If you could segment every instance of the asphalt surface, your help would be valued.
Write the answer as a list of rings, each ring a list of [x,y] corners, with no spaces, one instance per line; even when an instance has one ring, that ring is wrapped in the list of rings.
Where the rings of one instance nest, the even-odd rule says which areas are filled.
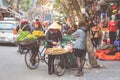
[[[22,55],[17,52],[17,47],[0,46],[0,80],[120,80],[120,61],[102,61],[98,60],[98,63],[105,66],[104,68],[100,69],[95,68],[93,69],[84,69],[84,76],[82,77],[75,77],[74,74],[78,71],[74,70],[66,69],[65,74],[62,76],[58,76],[54,74],[52,75],[48,75],[47,69],[47,65],[45,63],[41,62],[37,69],[33,70],[30,70],[30,69],[26,67],[24,59],[24,54],[22,54]]]

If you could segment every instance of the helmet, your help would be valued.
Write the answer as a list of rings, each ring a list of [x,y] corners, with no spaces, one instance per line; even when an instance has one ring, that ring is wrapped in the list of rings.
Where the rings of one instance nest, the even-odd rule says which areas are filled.
[[[24,19],[22,19],[21,22],[23,24],[28,23],[28,20]]]

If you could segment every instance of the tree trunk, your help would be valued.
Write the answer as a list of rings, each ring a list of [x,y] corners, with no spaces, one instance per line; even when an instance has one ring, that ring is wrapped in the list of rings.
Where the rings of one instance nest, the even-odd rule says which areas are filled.
[[[94,53],[93,46],[92,41],[91,43],[90,33],[88,31],[87,36],[87,49],[88,53],[89,63],[92,68],[98,67],[97,59],[96,58]]]
[[[14,1],[15,0],[10,0],[9,6],[10,5],[13,9],[14,7],[14,3],[13,5]]]
[[[17,3],[17,10],[19,11],[20,0],[18,0]]]
[[[81,12],[81,10],[77,0],[71,0],[73,5],[72,5],[76,12],[76,16],[77,15],[79,20],[82,21],[80,20],[84,21],[84,18]]]
[[[67,3],[69,7],[69,12],[70,16],[69,16],[71,24],[72,25],[76,24],[75,23],[75,19],[73,11],[74,10],[72,6],[71,7],[72,3],[70,2],[71,3],[68,2]],[[70,0],[66,0],[68,1],[69,1]],[[67,13],[67,15],[68,15],[68,14]]]

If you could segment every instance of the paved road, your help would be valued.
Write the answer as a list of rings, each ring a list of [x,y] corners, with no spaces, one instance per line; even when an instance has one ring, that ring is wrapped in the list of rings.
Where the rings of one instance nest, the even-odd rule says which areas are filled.
[[[99,64],[102,64],[106,67],[102,69],[84,69],[85,76],[83,77],[74,77],[73,73],[74,75],[76,72],[77,71],[69,70],[70,69],[66,70],[66,71],[64,75],[60,77],[55,75],[56,74],[50,75],[48,75],[47,70],[47,65],[44,63],[40,63],[39,67],[37,69],[33,70],[28,69],[25,64],[24,59],[24,54],[22,54],[22,55],[17,52],[17,47],[4,46],[0,46],[0,80],[120,80],[120,61],[99,61],[98,59]]]

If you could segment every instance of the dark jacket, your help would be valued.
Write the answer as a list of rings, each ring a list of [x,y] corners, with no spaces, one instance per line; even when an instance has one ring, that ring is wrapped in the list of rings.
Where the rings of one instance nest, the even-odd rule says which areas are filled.
[[[22,29],[22,31],[30,31],[31,29],[29,24],[20,24],[22,25],[18,25],[16,30],[19,31],[19,29]]]
[[[49,30],[48,30],[46,34],[45,38],[47,42],[47,46],[48,48],[52,48],[53,46],[52,42],[55,42],[53,41],[58,42],[60,41],[61,43],[62,39],[62,35],[60,31],[58,29],[57,33],[54,33]]]

